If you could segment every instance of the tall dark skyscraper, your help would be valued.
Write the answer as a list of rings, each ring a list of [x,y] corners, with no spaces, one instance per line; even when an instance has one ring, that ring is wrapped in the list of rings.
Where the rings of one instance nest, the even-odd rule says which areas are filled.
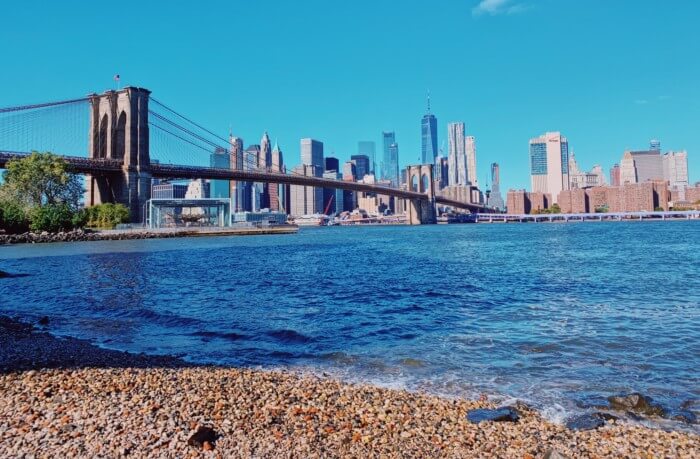
[[[370,158],[366,155],[351,155],[351,160],[355,163],[357,172],[357,179],[360,180],[366,175],[370,173]]]
[[[437,124],[437,120],[435,116],[430,113],[430,98],[428,95],[427,112],[423,117],[421,123],[421,160],[422,164],[435,164],[435,160],[438,155]]]
[[[378,175],[376,159],[376,146],[374,141],[359,141],[358,144],[358,155],[364,155],[368,156],[370,165],[369,164],[370,170],[368,173],[373,174],[376,176]]]
[[[325,171],[332,171],[341,172],[339,166],[339,161],[336,157],[328,157],[324,158],[325,164]]]

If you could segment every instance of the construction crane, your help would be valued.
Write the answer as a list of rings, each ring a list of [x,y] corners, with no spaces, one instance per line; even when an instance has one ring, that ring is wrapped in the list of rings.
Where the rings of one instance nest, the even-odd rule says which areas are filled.
[[[330,215],[328,213],[332,202],[335,196],[333,195],[331,195],[326,206],[324,210],[324,214],[326,215]]]

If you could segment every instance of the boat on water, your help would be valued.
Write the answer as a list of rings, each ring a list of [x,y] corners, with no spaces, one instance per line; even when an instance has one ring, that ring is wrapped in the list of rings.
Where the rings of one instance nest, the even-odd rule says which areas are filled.
[[[307,215],[304,215],[294,218],[293,223],[299,226],[325,226],[329,224],[330,219],[327,215],[321,214],[311,214]]]

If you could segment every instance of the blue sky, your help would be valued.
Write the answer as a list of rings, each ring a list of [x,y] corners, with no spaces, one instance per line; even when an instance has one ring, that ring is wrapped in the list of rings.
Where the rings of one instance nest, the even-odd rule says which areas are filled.
[[[607,170],[627,148],[645,149],[650,138],[660,138],[664,149],[687,149],[691,181],[700,180],[700,2],[682,0],[673,2],[645,0],[444,0],[431,2],[407,0],[340,1],[304,0],[209,1],[135,2],[38,2],[32,0],[3,4],[0,31],[0,106],[69,98],[113,87],[112,75],[122,74],[122,83],[150,88],[156,98],[225,136],[230,127],[248,143],[257,143],[265,130],[281,144],[288,165],[299,162],[299,138],[308,136],[324,141],[327,156],[333,152],[343,160],[356,152],[358,140],[375,140],[379,150],[382,130],[396,130],[401,165],[417,162],[420,150],[420,119],[425,111],[425,94],[430,89],[433,111],[439,122],[439,144],[444,143],[447,121],[465,121],[468,133],[476,136],[479,177],[483,183],[492,160],[501,163],[503,188],[529,188],[528,139],[546,131],[559,130],[567,136],[581,166],[588,169],[597,162]]]

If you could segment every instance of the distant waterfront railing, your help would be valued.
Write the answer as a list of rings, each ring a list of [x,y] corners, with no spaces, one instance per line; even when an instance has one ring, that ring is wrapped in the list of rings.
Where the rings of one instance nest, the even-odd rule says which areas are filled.
[[[691,211],[649,211],[627,212],[583,213],[538,214],[491,214],[477,213],[477,221],[483,223],[510,222],[558,222],[591,221],[612,221],[635,220],[676,220],[681,219],[685,220],[700,219],[700,210],[693,210]]]

